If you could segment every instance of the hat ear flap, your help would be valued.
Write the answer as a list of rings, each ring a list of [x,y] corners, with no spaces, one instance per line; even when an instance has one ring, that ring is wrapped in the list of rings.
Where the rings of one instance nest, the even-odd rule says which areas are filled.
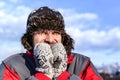
[[[70,37],[71,36],[66,33],[65,32],[62,36],[62,42],[68,54],[70,53],[73,48],[74,50],[74,45],[73,47],[74,43],[74,40]]]
[[[33,39],[29,39],[30,37],[26,34],[24,34],[21,38],[21,42],[24,46],[25,49],[30,50],[32,49],[32,45],[29,44],[33,41],[29,41]]]

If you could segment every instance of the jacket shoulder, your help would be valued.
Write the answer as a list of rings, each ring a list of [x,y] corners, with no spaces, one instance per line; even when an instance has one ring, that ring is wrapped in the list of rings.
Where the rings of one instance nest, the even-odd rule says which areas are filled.
[[[78,53],[72,53],[72,54],[75,60],[76,59],[82,61],[89,61],[91,59],[89,57]]]
[[[17,53],[19,54],[15,54],[10,56],[3,61],[5,64],[12,64],[19,63],[19,61],[24,61],[24,60],[22,56],[26,54],[24,53]]]
[[[19,53],[14,55],[13,55],[4,60],[3,63],[9,66],[11,70],[15,72],[20,76],[21,80],[24,80],[28,77],[34,73],[35,73],[35,66],[34,62],[30,59],[26,53]]]
[[[73,57],[73,62],[69,65],[68,69],[68,73],[69,72],[72,74],[79,75],[85,68],[90,61],[90,58],[81,54],[76,53],[72,53]]]

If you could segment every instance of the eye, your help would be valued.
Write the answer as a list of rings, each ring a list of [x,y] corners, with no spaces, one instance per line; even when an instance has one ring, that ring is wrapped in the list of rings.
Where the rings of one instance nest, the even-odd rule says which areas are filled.
[[[58,35],[62,34],[58,31],[55,31],[51,34]]]
[[[34,35],[39,34],[42,32],[36,31],[35,30]]]

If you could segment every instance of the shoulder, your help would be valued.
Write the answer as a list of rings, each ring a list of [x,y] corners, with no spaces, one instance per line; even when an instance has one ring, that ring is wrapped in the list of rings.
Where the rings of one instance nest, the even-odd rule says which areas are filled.
[[[19,53],[12,55],[6,58],[3,62],[6,64],[11,64],[9,65],[13,64],[17,64],[16,63],[24,61],[23,55],[25,55],[25,53]]]
[[[72,53],[74,59],[78,59],[83,61],[87,61],[91,59],[87,56],[77,53]]]
[[[89,63],[90,62],[90,58],[84,55],[77,53],[72,53],[73,57],[73,62],[69,65],[68,70],[71,74],[79,75],[81,71],[82,72],[84,70]]]
[[[35,73],[35,65],[33,61],[32,63],[32,61],[28,56],[26,53],[17,53],[19,54],[15,54],[5,59],[3,62],[4,65],[8,67],[5,68],[12,70],[11,71],[17,72],[16,73],[20,76],[21,80],[26,80],[24,79],[30,76],[30,75]]]

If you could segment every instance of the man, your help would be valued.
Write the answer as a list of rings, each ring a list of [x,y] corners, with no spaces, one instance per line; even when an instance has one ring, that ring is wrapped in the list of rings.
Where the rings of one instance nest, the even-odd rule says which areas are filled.
[[[0,80],[103,80],[98,73],[88,57],[76,53],[72,53],[71,51],[74,47],[73,46],[73,39],[67,34],[65,30],[65,26],[63,18],[60,12],[54,10],[47,7],[42,7],[38,9],[31,12],[29,16],[28,16],[26,33],[22,36],[21,41],[21,42],[26,50],[27,48],[27,52],[25,53],[16,54],[9,57],[3,61],[0,67]]]

